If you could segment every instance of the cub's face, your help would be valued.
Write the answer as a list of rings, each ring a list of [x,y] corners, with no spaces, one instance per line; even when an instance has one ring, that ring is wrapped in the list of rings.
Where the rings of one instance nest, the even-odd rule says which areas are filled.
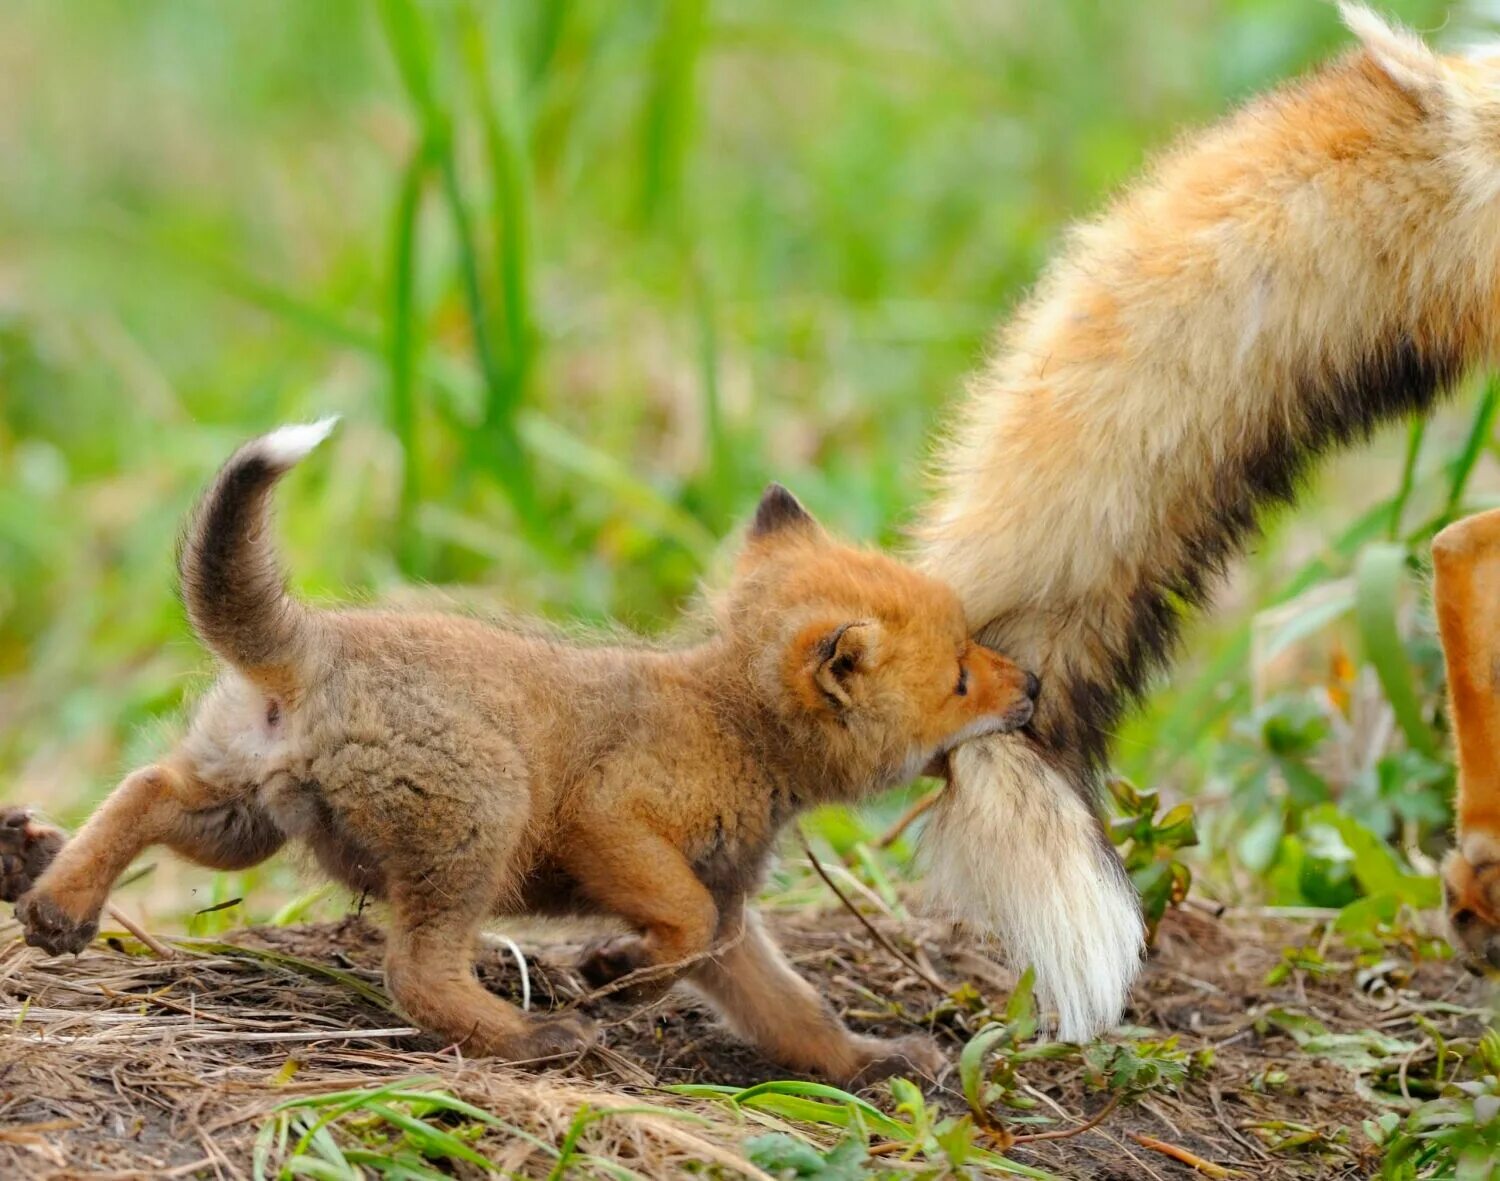
[[[1031,719],[1038,687],[1037,679],[1002,655],[970,639],[958,600],[947,588],[884,559],[834,547],[847,576],[865,581],[862,610],[835,623],[831,617],[809,623],[790,645],[784,676],[809,713],[837,727],[890,782],[908,778],[967,739],[1019,729]]]
[[[1030,720],[1039,686],[1036,678],[1002,655],[970,639],[961,603],[949,586],[885,556],[833,541],[785,490],[773,485],[763,498],[740,563],[732,598],[740,625],[761,635],[780,653],[775,677],[785,709],[823,728],[841,756],[866,769],[882,787],[911,777],[966,739],[1018,729]]]

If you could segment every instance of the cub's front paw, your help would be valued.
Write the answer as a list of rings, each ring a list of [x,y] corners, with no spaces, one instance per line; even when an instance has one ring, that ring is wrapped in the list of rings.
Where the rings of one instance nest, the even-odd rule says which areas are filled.
[[[1469,833],[1443,863],[1445,905],[1452,941],[1468,961],[1468,966],[1479,971],[1500,970],[1500,840],[1485,834]]]
[[[0,901],[14,902],[30,890],[63,845],[66,838],[60,830],[36,822],[27,809],[15,807],[0,809]]]
[[[80,952],[92,941],[98,930],[98,912],[82,918],[72,915],[47,894],[32,890],[18,900],[15,908],[16,916],[23,926],[25,941],[29,945],[41,948],[53,955]]]
[[[896,1075],[913,1075],[935,1080],[947,1065],[947,1057],[935,1041],[924,1035],[910,1035],[894,1039],[860,1038],[857,1043],[861,1061],[854,1073],[843,1081],[850,1090],[858,1090]]]
[[[635,936],[621,936],[595,943],[587,950],[577,966],[580,974],[592,989],[599,989],[614,985],[635,972],[642,971],[642,977],[621,987],[610,989],[611,994],[632,1004],[642,1004],[659,998],[680,975],[681,971],[663,967],[656,973],[644,971],[653,967],[651,955],[642,939]]]
[[[648,966],[649,958],[642,940],[635,936],[620,936],[596,942],[587,947],[578,964],[578,971],[590,986],[597,989],[617,981],[635,971]]]

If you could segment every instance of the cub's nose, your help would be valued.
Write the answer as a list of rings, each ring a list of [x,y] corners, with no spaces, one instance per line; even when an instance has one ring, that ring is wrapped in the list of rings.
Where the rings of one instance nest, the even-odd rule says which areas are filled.
[[[1024,686],[1024,691],[1027,697],[1033,701],[1037,699],[1041,686],[1039,679],[1034,673],[1027,672],[1025,677]]]

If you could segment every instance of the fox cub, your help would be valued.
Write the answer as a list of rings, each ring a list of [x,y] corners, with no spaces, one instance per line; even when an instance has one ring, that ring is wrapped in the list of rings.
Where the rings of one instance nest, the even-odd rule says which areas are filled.
[[[1038,686],[1034,676],[970,639],[959,600],[947,586],[881,555],[833,541],[787,490],[772,484],[761,499],[726,589],[710,599],[714,633],[689,648],[586,646],[451,615],[314,609],[288,596],[269,538],[269,495],[276,480],[327,436],[333,421],[281,429],[245,445],[222,469],[194,515],[178,563],[191,625],[226,666],[172,753],[128,775],[70,842],[18,810],[0,817],[0,897],[13,901],[28,942],[57,955],[88,944],[113,881],[144,848],[160,843],[205,866],[231,870],[258,864],[289,840],[304,842],[329,876],[388,902],[387,986],[412,1021],[476,1054],[528,1060],[587,1046],[594,1031],[580,1014],[526,1015],[480,987],[471,967],[475,940],[486,919],[516,912],[613,914],[638,933],[596,946],[582,967],[596,985],[638,971],[658,984],[684,978],[710,1000],[740,1034],[781,1065],[859,1084],[902,1069],[937,1070],[943,1059],[925,1037],[886,1040],[853,1035],[781,955],[750,906],[778,830],[804,807],[859,799],[911,777],[969,737],[1015,730],[1029,722]]]

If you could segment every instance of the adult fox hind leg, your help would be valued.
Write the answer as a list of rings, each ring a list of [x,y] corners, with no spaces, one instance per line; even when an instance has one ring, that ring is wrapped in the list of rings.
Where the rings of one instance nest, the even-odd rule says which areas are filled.
[[[1455,522],[1438,534],[1433,543],[1434,603],[1446,662],[1451,712],[1458,754],[1457,845],[1443,865],[1446,908],[1454,940],[1477,963],[1500,969],[1500,509]]]

